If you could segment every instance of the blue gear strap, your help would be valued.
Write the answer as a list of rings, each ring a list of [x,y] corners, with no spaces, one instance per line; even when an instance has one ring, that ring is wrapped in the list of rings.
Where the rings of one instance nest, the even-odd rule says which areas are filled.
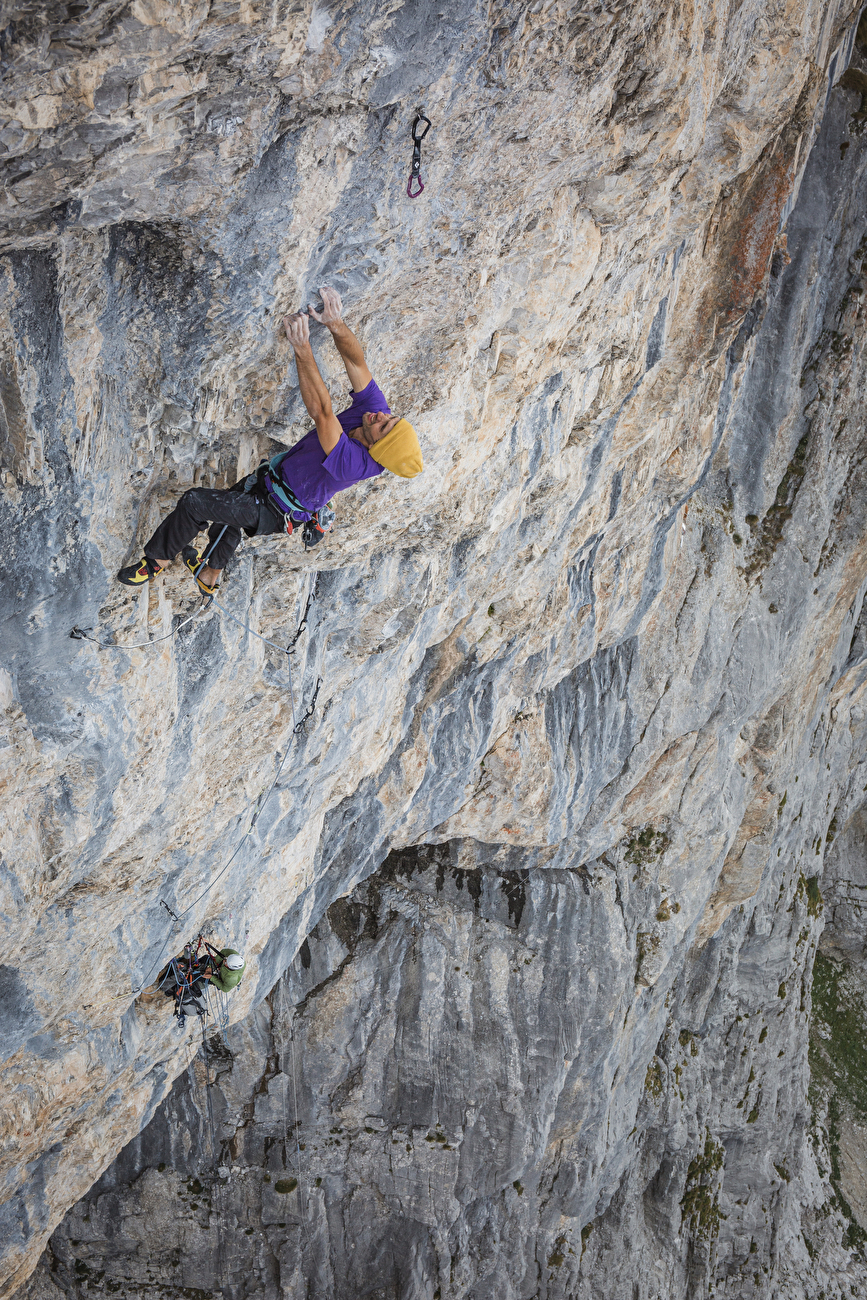
[[[310,515],[314,513],[310,508],[301,503],[282,477],[279,467],[280,463],[287,453],[284,451],[271,458],[268,464],[264,477],[266,489],[285,515],[295,511]]]

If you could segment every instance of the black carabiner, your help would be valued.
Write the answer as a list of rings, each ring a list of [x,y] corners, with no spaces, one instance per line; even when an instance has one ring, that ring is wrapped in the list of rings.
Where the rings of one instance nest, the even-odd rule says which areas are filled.
[[[418,145],[425,137],[432,124],[424,115],[420,114],[415,119],[412,130],[412,139]],[[420,136],[417,132],[418,124],[425,121],[426,125]]]
[[[410,177],[407,186],[407,195],[411,198],[416,198],[421,194],[424,188],[424,184],[421,178],[421,144],[432,125],[429,119],[422,114],[418,114],[414,121],[411,133],[414,145]],[[422,122],[426,124],[419,135],[418,128]],[[412,188],[414,180],[417,184],[418,188],[414,193]]]

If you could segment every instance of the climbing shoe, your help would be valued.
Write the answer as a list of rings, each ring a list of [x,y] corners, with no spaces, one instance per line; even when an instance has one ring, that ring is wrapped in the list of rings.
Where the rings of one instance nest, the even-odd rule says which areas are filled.
[[[193,546],[189,545],[182,550],[182,558],[187,568],[195,575],[198,569],[201,565],[201,560],[202,552]]]
[[[202,565],[202,553],[193,546],[188,546],[183,549],[182,555],[185,565],[195,577],[198,586],[201,592],[206,595],[214,595],[218,589],[219,583],[211,586],[202,581],[197,574]]]
[[[143,585],[153,580],[168,565],[158,565],[145,555],[138,563],[124,567],[117,574],[117,580],[126,585],[134,587]]]

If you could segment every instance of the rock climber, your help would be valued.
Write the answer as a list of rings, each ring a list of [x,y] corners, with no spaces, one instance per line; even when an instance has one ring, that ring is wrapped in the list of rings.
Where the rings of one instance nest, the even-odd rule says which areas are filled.
[[[327,286],[321,289],[322,313],[309,306],[309,315],[330,330],[352,386],[351,405],[336,416],[309,343],[309,316],[300,311],[284,318],[284,327],[294,352],[301,397],[315,426],[286,452],[281,452],[229,489],[194,488],[186,491],[146,544],[142,560],[119,570],[118,581],[134,587],[151,582],[181,551],[202,592],[210,596],[217,588],[223,569],[240,541],[242,529],[249,537],[291,531],[302,524],[305,548],[318,543],[334,518],[328,502],[336,493],[386,470],[408,479],[423,471],[421,450],[414,430],[407,420],[393,415],[366,363],[360,343],[343,320],[341,295]],[[191,542],[210,520],[210,546],[205,563]]]
[[[219,964],[212,958],[210,969],[204,976],[214,987],[223,992],[229,992],[240,983],[245,969],[245,959],[235,950],[231,948],[225,948],[218,951],[224,960]]]

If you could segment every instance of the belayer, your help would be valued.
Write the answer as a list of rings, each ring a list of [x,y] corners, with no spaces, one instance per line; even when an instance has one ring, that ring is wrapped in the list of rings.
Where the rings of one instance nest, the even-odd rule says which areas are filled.
[[[203,593],[210,595],[216,590],[221,573],[240,541],[241,531],[252,537],[292,531],[301,524],[306,549],[318,543],[334,518],[329,502],[336,493],[386,470],[408,479],[423,471],[421,450],[414,430],[407,420],[392,415],[386,399],[374,381],[357,338],[342,320],[342,302],[337,291],[323,286],[321,315],[309,307],[310,315],[330,330],[352,386],[351,406],[336,415],[310,346],[308,316],[297,312],[283,319],[294,352],[301,396],[315,427],[288,450],[280,453],[228,489],[193,488],[185,492],[148,541],[141,561],[121,569],[116,577],[125,585],[138,586],[151,581],[181,552]],[[191,542],[209,521],[210,547],[206,567]]]
[[[179,1030],[184,1030],[186,1015],[194,1013],[201,1018],[207,1014],[206,996],[208,983],[222,992],[229,992],[240,983],[246,964],[244,958],[233,948],[215,949],[199,934],[194,950],[191,944],[186,945],[182,954],[172,959],[157,979],[157,987],[174,1000],[174,1012]]]

